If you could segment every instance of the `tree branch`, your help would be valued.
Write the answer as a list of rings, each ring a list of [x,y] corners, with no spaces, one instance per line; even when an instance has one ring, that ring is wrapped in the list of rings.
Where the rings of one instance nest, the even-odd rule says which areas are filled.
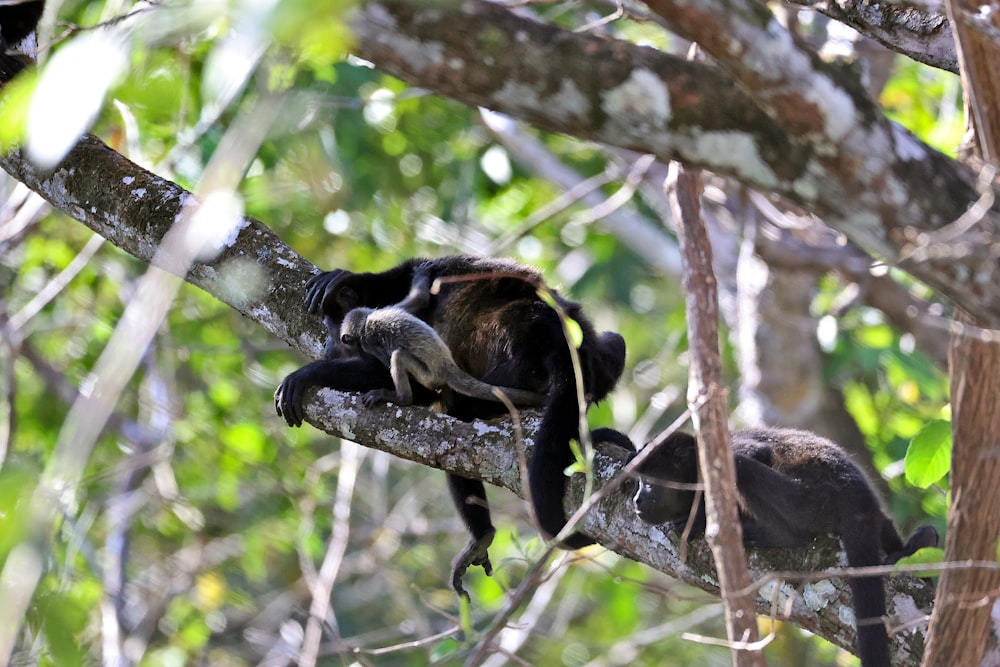
[[[817,214],[866,251],[903,268],[991,326],[1000,327],[1000,271],[990,238],[1000,212],[992,210],[958,241],[935,249],[937,255],[920,261],[908,256],[925,235],[956,220],[977,197],[974,172],[920,142],[900,126],[888,121],[866,96],[861,85],[799,48],[770,15],[747,10],[738,3],[649,2],[680,34],[701,44],[740,81],[712,66],[689,62],[646,47],[574,33],[518,16],[492,3],[472,0],[454,8],[390,2],[366,3],[353,22],[360,55],[392,75],[468,104],[498,110],[542,128],[657,155],[663,161],[676,160],[732,177],[752,187],[777,193]],[[739,44],[739,54],[725,55],[729,43]],[[782,77],[777,87],[769,67],[774,66]]]
[[[424,408],[362,407],[359,396],[325,389],[308,393],[305,403],[307,421],[330,435],[347,438],[414,462],[505,488],[522,497],[515,429],[509,419],[466,423]],[[581,529],[609,549],[716,595],[720,594],[711,552],[704,540],[698,538],[688,545],[686,562],[681,560],[678,536],[659,526],[651,526],[638,520],[624,493],[614,491],[584,518]],[[854,650],[855,640],[851,615],[841,611],[853,603],[845,579],[817,579],[808,575],[801,580],[784,579],[762,584],[753,599],[758,614],[775,614],[848,650]],[[843,561],[838,542],[830,537],[802,550],[750,550],[747,562],[752,581],[768,582],[773,572],[823,572]],[[922,619],[933,598],[933,588],[910,576],[889,577],[886,593],[894,628]],[[623,468],[628,453],[616,447],[597,443],[595,461],[595,489],[601,488]],[[921,633],[903,632],[892,635],[896,665],[911,665],[917,663],[924,647]],[[524,440],[529,457],[540,418],[535,411],[521,414]],[[584,482],[580,474],[571,479],[568,506],[572,512],[583,502]]]
[[[718,343],[718,295],[712,265],[712,249],[700,212],[699,202],[702,192],[701,176],[674,162],[670,179],[665,183],[678,233],[684,264],[683,282],[690,355],[688,402],[698,436],[698,465],[705,488],[706,520],[705,533],[713,555],[724,605],[728,639],[735,644],[732,650],[733,665],[767,665],[760,650],[738,648],[739,644],[752,645],[760,641],[752,597],[745,593],[751,582],[746,566],[738,508],[735,465],[730,443],[727,396],[722,383],[722,369]]]
[[[810,8],[849,26],[893,51],[925,64],[955,73],[959,71],[957,56],[943,4],[938,2],[856,2],[852,0],[788,0],[793,4]]]

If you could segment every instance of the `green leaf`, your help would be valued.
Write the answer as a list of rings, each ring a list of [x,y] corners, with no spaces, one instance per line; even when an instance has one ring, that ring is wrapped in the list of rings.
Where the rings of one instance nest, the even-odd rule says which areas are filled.
[[[580,348],[583,342],[583,332],[579,323],[575,320],[568,318],[564,320],[564,324],[567,331],[570,341],[576,348]]]
[[[909,483],[920,488],[926,488],[940,480],[950,470],[952,442],[951,423],[944,420],[936,420],[928,423],[914,436],[909,445],[905,457],[905,476]]]
[[[897,561],[896,565],[935,565],[944,562],[944,550],[936,547],[927,547],[919,550],[913,554]],[[923,578],[940,576],[940,571],[936,570],[913,572],[913,576]]]
[[[437,664],[450,657],[455,655],[462,647],[461,643],[453,638],[445,638],[435,645],[430,656],[432,663]],[[466,602],[465,607],[469,606]]]
[[[567,477],[575,473],[586,473],[588,469],[587,459],[582,450],[580,443],[575,439],[570,441],[569,445],[574,457],[574,462],[565,468],[564,473]]]
[[[0,151],[5,152],[17,145],[23,138],[27,122],[28,110],[33,94],[38,82],[37,70],[29,69],[20,73],[0,91]]]

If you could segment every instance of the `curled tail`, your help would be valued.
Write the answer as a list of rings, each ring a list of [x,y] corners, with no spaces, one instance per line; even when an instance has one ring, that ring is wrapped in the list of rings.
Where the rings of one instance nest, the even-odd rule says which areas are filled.
[[[887,612],[883,577],[879,576],[851,577],[849,581],[855,612],[858,643],[858,652],[862,667],[890,667],[889,638],[882,618]],[[877,532],[873,532],[870,525],[863,525],[859,522],[840,536],[847,555],[849,567],[868,567],[882,564]]]

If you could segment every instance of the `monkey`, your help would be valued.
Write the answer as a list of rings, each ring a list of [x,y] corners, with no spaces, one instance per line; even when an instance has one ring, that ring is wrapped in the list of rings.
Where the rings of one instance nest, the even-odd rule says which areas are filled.
[[[746,546],[764,548],[800,548],[822,534],[834,534],[840,539],[851,568],[892,564],[922,548],[938,545],[938,533],[932,525],[920,526],[904,544],[890,518],[885,514],[869,481],[838,444],[808,431],[770,427],[758,427],[733,432],[732,439],[743,541]],[[649,524],[669,524],[680,533],[691,520],[691,535],[703,535],[705,528],[705,507],[696,490],[699,479],[697,443],[695,437],[679,431],[670,436],[637,468],[638,486],[633,500],[637,517]],[[863,667],[886,667],[890,664],[889,639],[882,618],[887,612],[882,576],[866,576],[849,579],[857,622],[858,651]]]
[[[347,313],[340,328],[341,342],[358,353],[367,353],[377,358],[389,368],[395,390],[374,389],[365,393],[362,399],[364,406],[369,407],[379,402],[392,402],[403,407],[413,403],[413,394],[410,382],[411,376],[428,389],[450,389],[474,398],[497,401],[501,400],[494,392],[499,389],[513,403],[529,406],[539,406],[545,403],[541,393],[506,387],[497,387],[480,381],[461,370],[456,364],[448,347],[430,325],[411,313],[427,306],[430,295],[430,281],[425,271],[415,274],[410,295],[400,304],[376,309],[361,307],[355,308]]]
[[[291,427],[303,424],[303,393],[310,387],[328,387],[344,391],[394,390],[393,378],[382,362],[370,355],[359,356],[342,343],[340,332],[345,315],[356,307],[378,308],[406,301],[418,271],[430,280],[460,278],[442,282],[440,291],[409,311],[435,329],[461,370],[488,384],[540,393],[546,397],[528,475],[534,513],[545,538],[556,536],[567,522],[562,502],[566,484],[564,470],[574,461],[569,441],[579,438],[580,411],[574,366],[559,313],[538,294],[544,280],[537,270],[512,260],[455,255],[434,259],[411,259],[380,273],[356,273],[342,269],[320,273],[307,281],[305,299],[308,312],[321,315],[328,332],[324,358],[308,364],[286,377],[275,392],[276,410]],[[586,401],[593,403],[603,400],[615,387],[625,367],[625,341],[617,332],[597,332],[579,305],[553,292],[557,307],[579,325],[583,337],[577,349]],[[487,551],[495,534],[483,482],[448,474],[448,483],[454,504],[471,536],[468,544],[452,563],[451,587],[465,597],[462,578],[469,567],[481,565],[488,576],[493,571]],[[427,404],[439,399],[446,414],[466,421],[505,414],[502,405],[453,392],[440,396],[419,385],[414,387],[414,403]],[[572,550],[594,543],[586,534],[574,533],[559,544]]]
[[[0,5],[0,84],[10,80],[31,62],[29,58],[12,49],[34,32],[43,12],[44,6],[44,0],[26,0],[15,4]]]

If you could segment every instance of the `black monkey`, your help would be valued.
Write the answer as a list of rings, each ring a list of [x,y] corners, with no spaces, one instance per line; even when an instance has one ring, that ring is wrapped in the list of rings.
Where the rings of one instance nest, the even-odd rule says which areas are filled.
[[[340,328],[341,343],[359,356],[366,354],[376,357],[389,369],[394,385],[394,390],[374,389],[364,394],[362,403],[369,407],[378,402],[391,402],[404,406],[413,404],[411,377],[428,389],[454,391],[470,397],[502,402],[495,391],[499,389],[511,402],[525,406],[539,406],[545,403],[543,394],[507,387],[498,387],[480,381],[460,369],[455,362],[449,349],[434,329],[415,314],[427,308],[430,302],[431,280],[427,270],[418,269],[414,276],[410,292],[405,300],[397,304],[376,309],[361,307],[352,309],[345,316]]]
[[[0,83],[10,80],[30,62],[27,58],[14,52],[7,53],[15,46],[33,32],[42,14],[44,7],[44,0],[26,0],[15,4],[0,5]]]
[[[382,273],[353,273],[342,269],[318,274],[307,283],[306,303],[310,312],[321,313],[329,332],[325,359],[310,363],[287,377],[275,392],[276,408],[291,426],[299,426],[303,419],[302,396],[307,387],[322,386],[347,391],[392,390],[392,378],[382,363],[369,355],[357,356],[339,345],[341,324],[347,312],[359,306],[377,308],[399,303],[409,295],[417,271],[432,279],[464,276],[468,279],[442,282],[439,293],[431,296],[426,307],[415,309],[413,313],[433,327],[450,350],[459,368],[485,383],[543,393],[547,397],[529,468],[529,484],[536,517],[546,538],[556,535],[567,522],[562,504],[566,482],[563,470],[574,460],[568,441],[579,437],[579,412],[574,369],[559,315],[536,292],[544,280],[536,270],[511,260],[457,255],[428,260],[412,259]],[[624,370],[625,344],[621,336],[612,332],[597,333],[579,305],[556,294],[556,300],[567,316],[578,323],[583,334],[578,352],[587,400],[602,401],[614,387]],[[452,565],[452,586],[462,594],[461,577],[470,565],[480,565],[491,574],[488,548],[494,535],[483,482],[449,475],[448,482],[454,502],[473,538]],[[494,417],[504,413],[503,405],[451,393],[445,400],[444,411],[463,420]],[[575,533],[562,543],[568,549],[592,544],[591,538]],[[429,404],[437,395],[415,386],[415,401]]]
[[[939,541],[937,531],[929,524],[918,528],[904,545],[891,520],[885,515],[868,480],[839,445],[808,431],[761,427],[733,432],[732,437],[744,544],[754,547],[798,548],[824,533],[839,536],[851,568],[891,564]],[[681,532],[691,516],[699,476],[696,438],[679,431],[668,438],[637,470],[639,484],[634,499],[637,516],[650,524],[670,523]],[[888,667],[890,661],[888,636],[881,618],[887,613],[882,576],[868,576],[849,579],[857,621],[858,651],[863,667]],[[705,508],[702,500],[694,513],[692,535],[703,534],[705,527]]]

